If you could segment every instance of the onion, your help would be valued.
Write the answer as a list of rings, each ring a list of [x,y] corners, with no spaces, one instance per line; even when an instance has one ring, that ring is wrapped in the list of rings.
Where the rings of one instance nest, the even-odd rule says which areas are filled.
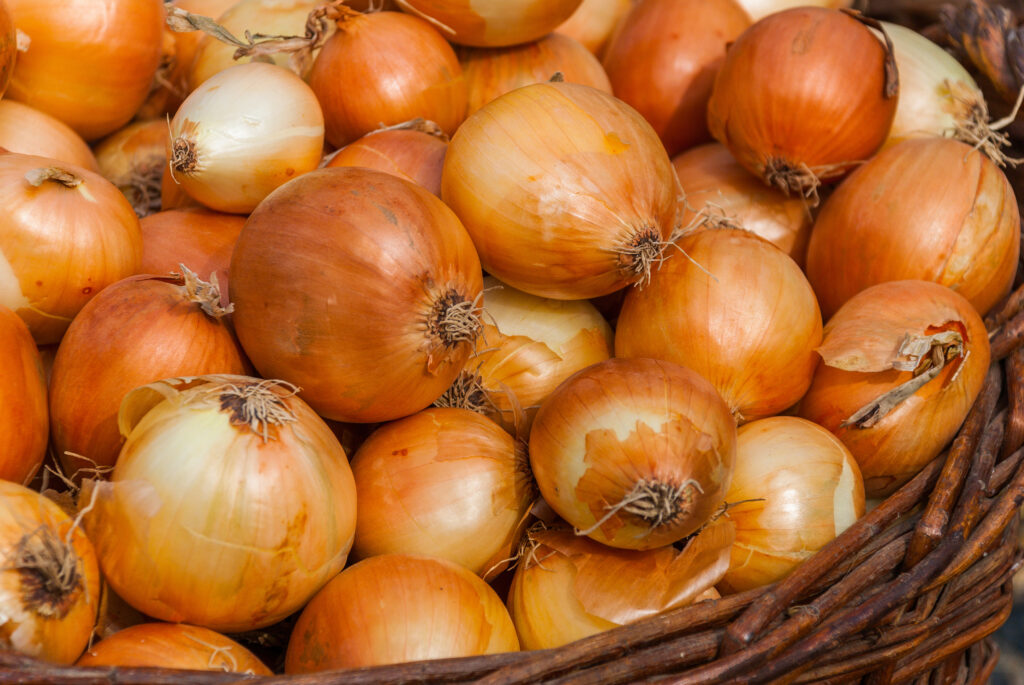
[[[447,147],[448,138],[435,123],[422,120],[415,120],[406,124],[371,132],[352,142],[332,155],[324,167],[360,166],[390,173],[406,180],[417,183],[436,195],[440,195],[442,169]]]
[[[165,210],[182,208],[201,207],[203,206],[192,198],[183,190],[181,185],[175,180],[169,165],[163,169],[161,181],[161,209]]]
[[[188,194],[209,208],[225,212],[248,213],[275,188],[293,178],[316,168],[322,155],[324,129],[323,116],[312,90],[296,75],[283,68],[259,62],[237,65],[219,73],[192,92],[179,109],[171,123],[171,171]]]
[[[615,548],[649,549],[670,544],[691,534],[704,524],[723,502],[733,468],[736,428],[728,409],[712,385],[688,368],[653,359],[611,359],[578,372],[555,390],[540,407],[530,435],[530,462],[543,498],[557,514],[595,540]]]
[[[739,422],[774,415],[796,403],[809,387],[818,360],[815,350],[822,340],[822,318],[810,285],[795,262],[771,244],[749,232],[733,229],[709,229],[686,235],[676,243],[688,258],[673,258],[653,274],[649,286],[628,292],[617,322],[615,348],[617,357],[654,357],[690,367],[715,387]]]
[[[92,151],[82,138],[64,123],[48,114],[10,99],[1,99],[0,104],[0,146],[11,152],[41,156],[80,166],[93,171],[99,171],[98,163]]]
[[[243,355],[223,316],[230,311],[221,306],[220,290],[183,266],[173,277],[134,276],[106,287],[75,317],[62,341],[54,363],[50,385],[50,416],[54,447],[69,475],[114,465],[124,440],[118,430],[117,415],[123,398],[133,388],[168,377],[224,373],[242,374],[247,370]]]
[[[63,0],[5,0],[13,16],[16,28],[28,37],[28,49],[18,54],[14,73],[5,97],[23,102],[58,118],[87,140],[93,140],[109,134],[128,123],[147,96],[161,57],[161,41],[164,17],[163,4],[160,0],[110,0],[69,4]]]
[[[252,213],[237,242],[230,267],[235,327],[247,354],[263,376],[282,378],[303,388],[302,396],[325,418],[351,422],[385,421],[409,415],[429,406],[454,381],[469,355],[480,328],[477,314],[482,281],[479,261],[470,238],[453,213],[435,196],[419,186],[382,172],[359,168],[338,168],[313,171],[276,191]]]
[[[23,484],[29,483],[43,462],[48,442],[47,382],[41,358],[34,341],[24,322],[8,308],[0,305],[0,378],[4,379],[0,387],[0,479]]]
[[[822,359],[809,390],[800,405],[799,414],[833,432],[853,454],[864,477],[867,498],[885,497],[911,478],[952,440],[980,391],[989,365],[989,344],[983,321],[967,300],[945,286],[923,281],[893,281],[869,287],[853,297],[828,321],[819,353]]]
[[[588,85],[611,94],[612,88],[609,79],[599,61],[580,43],[562,34],[553,33],[534,42],[503,48],[459,48],[458,54],[468,88],[468,115],[472,113],[495,98],[519,87],[550,80],[556,72],[561,73],[564,81]]]
[[[574,373],[610,357],[613,349],[612,329],[592,304],[584,300],[569,301],[540,298],[503,285],[489,276],[484,279],[484,308],[486,315],[480,342],[456,381],[435,404],[469,409],[488,415],[511,434],[526,437],[541,402],[562,382]]]
[[[145,623],[126,628],[102,640],[85,652],[77,662],[78,666],[158,667],[180,669],[224,671],[271,676],[272,672],[255,655],[238,643],[214,631],[201,627],[182,624],[156,623]]]
[[[357,496],[357,526],[353,553],[358,559],[388,553],[430,554],[459,564],[487,580],[502,571],[517,545],[535,495],[524,447],[489,419],[464,409],[430,409],[379,428],[364,442],[352,460]]]
[[[615,95],[639,111],[658,133],[668,153],[672,155],[710,139],[707,124],[707,107],[715,77],[725,57],[726,49],[750,24],[748,16],[735,0],[642,0],[626,16],[612,38],[604,55],[603,62]]]
[[[559,647],[569,642],[702,600],[728,568],[730,546],[733,538],[732,523],[719,518],[690,539],[682,551],[669,546],[643,551],[609,548],[565,529],[532,530],[510,588],[507,605],[524,649],[543,649]]]
[[[867,287],[884,281],[914,279],[935,281],[958,291],[983,315],[1010,291],[1017,268],[1020,238],[1018,205],[1006,176],[991,160],[962,143],[949,139],[932,137],[906,141],[885,149],[851,175],[826,202],[813,228],[808,251],[807,272],[826,317],[831,316],[846,300]]]
[[[809,6],[817,6],[829,8],[840,8],[849,7],[853,4],[853,0],[738,0],[739,3],[755,22],[771,14],[796,7]]]
[[[525,43],[538,39],[554,30],[574,13],[582,0],[394,0],[402,10],[418,15],[429,21],[443,33],[445,38],[457,44],[481,47],[499,47]]]
[[[380,12],[361,14],[339,5],[336,31],[325,43],[314,63],[310,78],[310,84],[323,109],[326,126],[326,138],[334,147],[340,147],[383,125],[392,125],[420,117],[436,122],[446,134],[451,135],[466,115],[466,90],[458,60],[452,48],[433,27],[424,20],[397,12]]]
[[[574,38],[595,55],[599,57],[603,54],[606,45],[616,27],[632,6],[631,0],[583,0],[571,16],[555,29],[559,33]]]
[[[388,554],[366,559],[348,568],[330,582],[311,600],[298,619],[289,642],[285,662],[285,673],[300,673],[398,663],[412,661],[518,651],[519,645],[511,619],[494,590],[471,572],[452,562],[427,556]]]
[[[728,516],[735,526],[735,537],[728,571],[719,585],[733,592],[744,591],[779,581],[866,513],[863,479],[856,462],[846,447],[827,430],[804,419],[788,416],[777,416],[746,424],[738,429],[736,467],[726,499],[730,504]]]
[[[13,153],[0,153],[0,229],[0,304],[14,310],[28,325],[38,344],[57,342],[74,316],[97,292],[109,284],[136,272],[142,249],[138,220],[127,200],[111,183],[94,172],[51,159]]]
[[[5,480],[0,480],[0,558],[5,560],[0,573],[0,613],[3,617],[4,647],[33,657],[58,664],[71,664],[79,657],[89,641],[97,611],[100,589],[100,575],[92,545],[78,525],[55,504],[40,494],[25,487]]]
[[[17,38],[13,19],[4,1],[0,0],[0,98],[2,98],[11,79],[17,55]]]
[[[788,254],[799,265],[803,266],[813,221],[803,198],[788,197],[777,189],[768,187],[742,167],[722,144],[713,143],[695,147],[675,157],[672,161],[685,196],[682,212],[682,225],[689,226],[703,224],[715,227],[734,227],[746,229],[767,240]]]
[[[839,179],[858,163],[870,157],[886,139],[897,105],[897,75],[891,52],[859,20],[842,11],[813,7],[802,7],[769,15],[744,32],[732,45],[717,76],[708,107],[708,126],[714,138],[725,144],[741,164],[769,184],[788,193],[797,193],[816,201],[819,182]]]
[[[95,151],[100,173],[120,189],[140,217],[160,210],[160,188],[163,172],[168,163],[167,146],[168,129],[166,120],[153,119],[130,124],[106,138],[96,146]]]
[[[468,117],[450,143],[442,178],[442,196],[470,232],[485,269],[503,282],[531,294],[558,299],[583,299],[607,294],[632,283],[645,283],[653,265],[662,258],[666,243],[676,227],[678,207],[677,182],[669,160],[653,129],[633,110],[612,96],[587,86],[567,83],[545,83],[526,86],[501,96]]]
[[[222,294],[222,300],[228,301],[228,270],[235,243],[245,223],[245,217],[214,212],[203,208],[185,208],[165,211],[151,214],[140,221],[143,244],[142,259],[139,269],[140,273],[155,274],[166,274],[178,271],[180,263],[188,265],[198,274],[204,275],[215,274]]]
[[[346,456],[328,426],[281,381],[225,375],[183,379],[168,379],[132,390],[123,400],[118,421],[122,434],[128,435],[109,483],[87,481],[82,498],[96,491],[95,508],[83,519],[107,580],[120,596],[141,612],[161,620],[190,623],[226,632],[238,632],[271,625],[298,609],[343,567],[353,540],[355,521],[355,488]]]

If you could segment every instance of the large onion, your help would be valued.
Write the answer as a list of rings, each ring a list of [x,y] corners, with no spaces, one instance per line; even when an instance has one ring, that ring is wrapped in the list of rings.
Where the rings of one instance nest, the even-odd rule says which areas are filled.
[[[3,381],[0,385],[0,479],[27,485],[45,458],[48,438],[47,383],[41,359],[34,340],[23,321],[9,309],[0,304],[0,377]]]
[[[632,283],[645,282],[677,225],[678,200],[677,183],[670,161],[655,133],[640,115],[619,100],[592,87],[567,83],[547,83],[525,86],[497,98],[469,117],[450,142],[442,178],[442,196],[471,233],[485,269],[503,282],[532,294],[559,299],[583,299],[606,294]]]
[[[461,371],[480,329],[477,311],[482,285],[480,264],[472,242],[457,218],[438,198],[421,187],[384,172],[344,167],[313,171],[273,192],[251,215],[236,244],[230,268],[235,327],[247,354],[263,376],[282,378],[302,387],[304,398],[323,416],[340,421],[375,422],[403,417],[425,408],[441,395]]]
[[[109,136],[96,145],[95,152],[100,173],[122,191],[140,217],[159,210],[161,205],[161,181],[168,159],[167,149],[168,127],[166,120],[155,119],[132,123]]]
[[[556,28],[556,32],[572,37],[598,57],[602,55],[606,45],[614,30],[623,17],[627,14],[632,6],[631,0],[583,0],[570,17]]]
[[[332,155],[324,167],[349,166],[360,166],[387,172],[420,185],[436,195],[440,195],[441,177],[448,139],[432,122],[409,122],[407,127],[394,127],[369,133],[354,141]]]
[[[142,258],[138,272],[149,274],[166,274],[178,271],[180,264],[185,264],[204,278],[210,278],[211,273],[216,275],[224,303],[228,302],[228,270],[235,243],[245,223],[245,217],[215,212],[202,208],[193,207],[163,211],[144,217],[140,222],[143,244]]]
[[[86,168],[92,171],[98,171],[98,164],[92,151],[82,138],[64,123],[52,116],[21,103],[8,99],[0,99],[0,146],[11,152],[34,155],[51,158]]]
[[[540,38],[554,30],[557,26],[570,17],[582,0],[395,0],[396,4],[403,10],[427,19],[443,33],[445,38],[457,44],[482,47],[498,47],[524,43]]]
[[[82,495],[87,500],[96,491],[95,506],[83,519],[108,583],[133,607],[152,617],[173,622],[186,622],[230,633],[271,625],[297,610],[344,566],[354,535],[356,490],[345,454],[328,426],[283,383],[240,376],[225,375],[160,381],[131,391],[121,405],[118,425],[127,438],[109,483],[87,482]]]

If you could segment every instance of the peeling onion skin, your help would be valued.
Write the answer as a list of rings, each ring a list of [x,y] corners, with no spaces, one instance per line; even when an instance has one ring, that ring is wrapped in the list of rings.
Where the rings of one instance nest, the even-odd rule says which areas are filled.
[[[1010,291],[1017,268],[1020,244],[1020,215],[1013,189],[1006,176],[987,156],[965,144],[948,138],[932,137],[901,142],[882,150],[841,184],[823,205],[810,236],[806,270],[826,317],[833,315],[846,300],[873,284],[896,280],[930,280],[949,287],[970,301],[982,316]]]
[[[49,433],[49,416],[47,408],[47,382],[42,361],[35,342],[23,321],[9,309],[0,304],[0,378],[4,379],[0,387],[0,479],[27,485],[41,465],[45,457]]]
[[[448,40],[456,44],[480,47],[499,47],[524,43],[539,39],[554,30],[578,8],[582,0],[394,0],[401,10],[429,20]]]
[[[713,515],[724,500],[734,466],[736,425],[726,404],[712,386],[693,370],[660,360],[615,358],[587,368],[570,377],[543,402],[530,433],[530,461],[543,498],[561,517],[594,540],[613,547],[642,550],[668,545],[694,532]],[[636,495],[640,504],[654,506],[655,514],[639,513],[618,506]]]

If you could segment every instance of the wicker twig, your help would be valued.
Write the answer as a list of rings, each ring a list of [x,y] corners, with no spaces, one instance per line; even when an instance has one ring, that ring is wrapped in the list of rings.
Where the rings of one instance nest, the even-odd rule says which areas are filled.
[[[1004,456],[1017,450],[1024,444],[1024,347],[1018,347],[1007,357],[1005,362],[1007,381],[1007,398],[1010,414],[1002,450]]]
[[[994,361],[1002,360],[1006,357],[1024,342],[1024,312],[1021,312],[1004,324],[990,340],[991,356]]]

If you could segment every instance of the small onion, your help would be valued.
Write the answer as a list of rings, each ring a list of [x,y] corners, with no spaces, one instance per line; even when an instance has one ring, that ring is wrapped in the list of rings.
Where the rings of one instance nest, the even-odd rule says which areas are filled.
[[[779,581],[864,514],[865,500],[863,480],[856,462],[846,447],[829,431],[804,419],[788,416],[777,416],[748,423],[738,429],[736,467],[726,500],[729,504],[728,517],[736,527],[729,568],[719,586],[733,592],[744,591]]]
[[[180,264],[186,264],[197,273],[205,277],[215,273],[224,303],[231,300],[228,295],[228,270],[235,243],[245,223],[245,217],[215,212],[204,208],[193,207],[163,211],[144,217],[140,222],[143,245],[142,258],[138,272],[149,274],[166,274],[178,271]]]
[[[860,21],[841,11],[816,7],[802,7],[772,14],[754,24],[733,43],[716,78],[708,108],[708,125],[713,136],[728,147],[739,162],[771,186],[815,200],[819,182],[837,180],[857,164],[869,158],[884,142],[896,110],[898,89],[895,65],[886,47]]]
[[[74,315],[102,288],[137,271],[142,248],[138,219],[127,201],[114,185],[96,173],[51,159],[13,153],[0,153],[0,236],[0,304],[13,310],[26,321],[38,344],[58,342]]]
[[[183,624],[157,623],[145,623],[128,627],[95,644],[79,658],[76,665],[85,666],[156,667],[178,669],[224,671],[271,676],[272,672],[251,652],[233,640],[209,629]]]
[[[825,203],[812,229],[807,258],[807,273],[827,319],[848,299],[869,286],[887,281],[912,279],[931,280],[951,288],[969,300],[982,315],[1009,293],[1017,268],[1020,239],[1020,215],[1012,186],[1003,172],[988,157],[953,139],[933,137],[905,141],[882,150],[841,184]]]
[[[619,100],[590,86],[566,83],[545,83],[526,86],[508,93],[485,105],[462,124],[450,143],[442,178],[442,198],[457,214],[473,238],[485,269],[503,282],[534,295],[558,299],[583,299],[607,294],[632,283],[647,281],[653,264],[660,260],[677,223],[678,203],[677,182],[668,157],[655,132],[640,115]]]
[[[722,144],[712,143],[695,147],[677,156],[672,160],[684,194],[682,225],[687,226],[703,223],[710,226],[735,227],[746,229],[767,240],[786,253],[799,265],[803,266],[813,221],[803,198],[788,197],[777,189],[768,187],[742,167]]]
[[[633,107],[651,123],[670,156],[710,139],[707,124],[707,107],[715,77],[726,55],[726,47],[750,26],[750,19],[735,0],[642,0],[626,16],[611,39],[602,59],[615,95]]]
[[[291,179],[316,168],[322,155],[324,128],[323,116],[313,91],[297,76],[284,68],[260,62],[252,62],[233,67],[217,74],[191,93],[176,113],[170,125],[170,164],[173,175],[188,194],[209,208],[224,212],[249,213],[274,189]]]
[[[72,520],[59,506],[33,490],[5,480],[0,480],[0,556],[4,561],[0,574],[0,613],[3,617],[3,647],[34,657],[59,664],[72,664],[88,645],[97,613],[101,579],[94,550],[76,520]]]
[[[632,7],[632,0],[583,0],[570,17],[556,28],[556,32],[574,38],[596,56],[601,56],[615,28]]]
[[[342,166],[360,166],[386,172],[418,184],[440,197],[441,177],[448,139],[435,125],[421,120],[422,124],[410,123],[409,127],[390,128],[371,132],[352,142],[332,155],[324,166],[328,168]]]
[[[755,22],[771,14],[796,7],[809,6],[817,6],[829,8],[843,8],[853,6],[853,0],[738,0],[739,3]]]
[[[0,479],[23,484],[28,484],[43,462],[46,452],[48,439],[47,382],[42,361],[34,340],[24,322],[8,308],[0,305],[0,377],[3,381],[0,385]]]
[[[357,492],[357,525],[353,554],[358,558],[390,553],[427,554],[458,563],[487,580],[502,570],[516,547],[535,495],[524,447],[490,420],[466,409],[429,409],[379,428],[364,442],[351,460]]]
[[[708,229],[684,236],[676,243],[688,258],[673,258],[652,274],[651,282],[644,289],[633,289],[627,294],[617,322],[615,348],[617,357],[653,357],[688,366],[706,379],[717,389],[739,422],[777,414],[797,402],[810,385],[818,360],[815,350],[822,338],[822,321],[813,290],[796,263],[777,248],[754,234],[736,229]]]
[[[709,383],[692,370],[671,363],[649,359],[611,359],[578,372],[556,389],[541,406],[530,434],[530,462],[543,498],[557,514],[595,540],[616,548],[649,549],[670,544],[692,533],[705,523],[723,502],[734,465],[736,427],[727,405]]]
[[[92,151],[82,138],[68,126],[55,117],[16,101],[8,99],[0,99],[0,146],[11,152],[47,157],[86,168],[93,172],[99,170],[97,161]]]
[[[865,289],[847,301],[827,323],[819,353],[822,359],[810,388],[799,407],[799,415],[829,429],[846,445],[857,461],[864,479],[867,498],[886,497],[939,454],[955,435],[981,389],[990,361],[988,337],[982,320],[967,300],[947,287],[924,281],[891,281]]]
[[[166,621],[186,622],[226,632],[241,632],[273,624],[299,609],[345,565],[355,529],[355,485],[343,450],[325,423],[282,382],[230,375],[215,375],[182,379],[169,379],[137,388],[124,397],[117,422],[126,439],[109,483],[87,481],[81,497],[95,504],[83,519],[107,581],[122,598],[144,614]]]
[[[457,44],[481,47],[499,47],[525,43],[538,39],[556,29],[558,25],[570,17],[580,4],[582,0],[394,0],[402,10],[427,19],[442,32],[445,38]]]
[[[285,662],[285,673],[302,673],[434,659],[518,651],[519,644],[511,619],[494,590],[477,576],[455,563],[427,556],[389,554],[369,558],[349,567],[329,583],[311,600],[298,619],[289,642]]]
[[[95,153],[100,173],[122,191],[140,217],[159,210],[161,202],[160,189],[163,172],[168,162],[167,147],[168,128],[165,120],[154,119],[132,123],[109,136],[95,146]]]
[[[582,44],[569,37],[556,32],[536,41],[504,48],[479,48],[461,47],[457,52],[468,89],[468,115],[492,100],[518,87],[550,80],[555,73],[561,73],[564,81],[591,86],[610,94],[613,88],[601,64]]]
[[[282,378],[303,388],[302,396],[322,415],[341,422],[373,422],[402,418],[427,407],[450,386],[470,354],[480,326],[477,311],[482,279],[479,260],[468,234],[448,207],[422,187],[376,170],[344,167],[316,170],[278,189],[252,213],[238,240],[230,266],[235,326],[244,349],[257,369],[266,377]]]
[[[13,19],[4,1],[0,0],[0,98],[2,98],[11,79],[17,54],[17,38]]]

